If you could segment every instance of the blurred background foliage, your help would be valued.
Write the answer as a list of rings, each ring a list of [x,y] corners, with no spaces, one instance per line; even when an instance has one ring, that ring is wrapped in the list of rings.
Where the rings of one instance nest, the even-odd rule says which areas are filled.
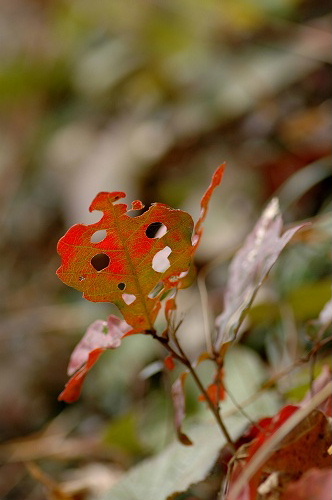
[[[71,224],[97,220],[87,209],[98,190],[126,190],[129,202],[138,198],[147,204],[159,201],[198,215],[200,198],[216,166],[226,160],[228,165],[225,180],[213,199],[197,264],[200,268],[215,258],[226,261],[252,227],[266,201],[274,194],[279,195],[286,222],[308,218],[314,223],[286,252],[260,295],[245,328],[243,343],[255,349],[270,368],[270,374],[297,359],[311,343],[307,321],[316,318],[330,295],[331,133],[331,101],[330,2],[309,0],[86,0],[1,0],[0,7],[0,169],[1,264],[0,277],[1,312],[0,415],[1,446],[0,497],[7,500],[40,500],[46,493],[31,475],[46,483],[52,479],[40,475],[42,468],[67,486],[68,498],[85,499],[106,489],[127,466],[163,446],[173,435],[171,406],[165,393],[171,383],[160,374],[161,351],[149,340],[137,335],[116,352],[108,353],[90,375],[80,402],[68,408],[56,401],[66,379],[66,367],[71,350],[90,322],[115,311],[107,305],[86,303],[77,292],[66,288],[54,275],[59,263],[55,243]],[[185,313],[182,336],[187,349],[194,354],[201,347],[202,325],[197,306],[199,298],[195,289],[184,293],[182,300]],[[221,311],[227,264],[217,264],[207,280],[211,307],[216,314]],[[49,498],[63,498],[52,481],[47,487]],[[279,388],[282,395],[295,388],[291,378]],[[198,408],[196,392],[188,398],[192,413]],[[30,476],[22,463],[31,461]]]

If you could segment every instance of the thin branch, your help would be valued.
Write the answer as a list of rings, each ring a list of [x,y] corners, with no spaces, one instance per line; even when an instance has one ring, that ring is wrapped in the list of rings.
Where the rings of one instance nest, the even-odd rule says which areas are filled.
[[[174,336],[174,340],[180,353],[184,360],[183,364],[187,367],[203,395],[221,430],[228,443],[233,451],[235,451],[235,446],[233,441],[224,423],[219,411],[218,407],[215,406],[199,377],[191,362],[186,355],[183,350],[176,336]]]

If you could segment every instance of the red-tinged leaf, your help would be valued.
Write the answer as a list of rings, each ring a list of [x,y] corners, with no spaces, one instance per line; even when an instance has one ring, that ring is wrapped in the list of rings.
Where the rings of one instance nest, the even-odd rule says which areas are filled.
[[[189,437],[182,431],[182,424],[185,417],[185,401],[184,386],[186,379],[188,375],[188,371],[182,373],[178,379],[174,382],[171,389],[171,393],[174,409],[174,421],[177,434],[178,438],[182,444],[189,446],[193,444]]]
[[[165,317],[168,325],[170,325],[171,324],[172,316],[176,310],[177,309],[176,302],[175,298],[171,298],[166,301],[165,308]]]
[[[70,403],[77,401],[80,396],[83,384],[87,375],[87,374],[98,360],[103,352],[105,352],[106,348],[98,348],[89,353],[87,363],[82,366],[68,382],[65,387],[65,388],[61,393],[58,398],[59,401],[64,401]]]
[[[249,427],[236,442],[236,447],[238,448],[243,445],[249,443],[259,436],[262,430],[268,428],[271,422],[272,418],[273,417],[266,417],[261,419],[256,423]]]
[[[264,465],[263,470],[285,470],[289,473],[297,477],[306,471],[314,467],[324,468],[331,466],[331,458],[328,454],[327,451],[331,443],[331,429],[329,421],[325,415],[319,410],[313,410],[310,414],[297,425],[281,442],[278,447]]]
[[[298,480],[288,485],[281,496],[280,500],[327,500],[332,498],[332,473],[331,469],[322,469],[314,468],[309,470]]]
[[[207,215],[208,210],[210,201],[216,187],[219,186],[222,180],[226,166],[225,163],[218,167],[213,175],[210,185],[205,193],[202,198],[201,203],[201,211],[200,216],[195,226],[195,234],[193,240],[194,251],[196,250],[199,244],[202,234],[202,225]]]
[[[225,162],[217,168],[212,177],[211,183],[203,196],[201,200],[201,210],[199,218],[195,225],[194,234],[192,238],[192,255],[193,257],[198,248],[203,232],[202,226],[205,219],[207,215],[211,198],[215,190],[221,183],[226,166]],[[179,283],[179,288],[185,288],[191,285],[196,275],[196,271],[193,262],[189,269],[188,273],[183,273],[182,279]]]
[[[217,319],[216,323],[218,331],[216,342],[216,351],[220,350],[224,344],[234,340],[242,321],[258,290],[283,249],[293,236],[304,224],[298,225],[281,234],[283,227],[283,223],[279,208],[278,199],[273,199],[266,208],[253,230],[249,235],[241,249],[235,255],[230,265],[229,276],[224,299],[224,311]]]
[[[245,445],[245,452],[244,454],[242,448],[239,449],[238,453],[241,458],[236,464],[231,474],[230,483],[229,497],[235,500],[232,489],[237,480],[240,476],[244,469],[246,464],[249,462],[257,451],[265,442],[294,412],[298,410],[298,406],[288,405],[281,409],[279,413],[273,417],[263,418],[249,429],[243,437],[245,442],[253,438],[252,442],[248,445]],[[236,496],[236,500],[256,500],[257,490],[261,476],[261,469],[259,469],[255,475],[251,479],[249,483],[245,485],[240,493]],[[246,458],[244,461],[242,458],[243,454]]]
[[[331,430],[328,418],[320,411],[314,410],[296,426],[279,442],[278,446],[270,450],[274,452],[268,454],[265,463],[259,467],[245,487],[250,491],[249,500],[256,500],[258,488],[270,474],[278,474],[283,480],[283,486],[296,479],[309,470],[316,467],[321,468],[329,467],[331,460],[327,451],[331,441]],[[246,457],[235,470],[231,477],[229,497],[233,500],[237,499],[234,492],[236,481],[241,481],[241,475],[260,447],[272,437],[285,423],[299,408],[291,405],[284,407],[274,418],[261,420],[257,425],[263,425],[258,434],[251,444],[245,445],[245,454],[241,448],[236,452],[239,457]]]
[[[175,366],[175,362],[173,357],[171,354],[164,359],[164,363],[167,369],[170,371],[174,370]]]
[[[68,368],[68,375],[76,374],[68,381],[64,390],[58,398],[69,403],[76,401],[79,397],[87,374],[98,360],[102,353],[108,349],[114,349],[120,346],[121,340],[131,329],[129,325],[124,321],[111,314],[107,321],[97,320],[89,326],[85,334],[74,350],[71,356]]]
[[[206,391],[211,401],[217,406],[219,405],[220,401],[224,400],[226,396],[226,393],[223,381],[224,377],[224,370],[220,369],[216,374],[215,378],[213,383],[209,385]],[[199,401],[206,401],[206,398],[204,394],[199,395]]]
[[[98,348],[113,349],[120,346],[122,337],[131,330],[130,326],[123,320],[111,314],[107,321],[97,320],[90,325],[82,338],[73,351],[70,360],[68,368],[68,375],[71,375],[77,371],[83,364],[87,362],[90,352]]]
[[[225,392],[224,388],[219,386],[215,383],[212,383],[214,384],[210,384],[207,388],[206,391],[210,400],[212,401],[215,406],[217,406],[221,400],[223,400],[225,396]],[[199,395],[199,401],[204,402],[202,401],[206,401],[206,398],[204,394]]]
[[[155,320],[160,307],[160,297],[169,290],[177,287],[182,277],[190,268],[192,257],[192,243],[193,221],[188,213],[173,209],[163,204],[154,204],[141,216],[131,217],[126,205],[115,203],[126,195],[122,192],[107,193],[103,192],[97,195],[90,207],[90,211],[99,210],[104,214],[99,222],[89,225],[78,224],[72,227],[58,242],[58,252],[62,258],[62,264],[57,273],[63,282],[83,292],[83,296],[88,300],[114,303],[121,311],[125,319],[135,332],[141,332],[153,329]],[[103,239],[97,242],[93,242],[95,233],[99,236],[103,232]],[[141,202],[133,202],[132,209],[142,208]],[[156,234],[159,227],[160,231]]]

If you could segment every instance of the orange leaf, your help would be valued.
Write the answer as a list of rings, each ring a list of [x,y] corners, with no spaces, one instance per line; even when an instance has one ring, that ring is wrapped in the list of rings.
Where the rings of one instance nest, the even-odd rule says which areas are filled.
[[[169,371],[172,371],[175,367],[175,363],[174,359],[172,355],[168,355],[164,360],[164,363],[166,367]]]
[[[89,353],[88,359],[87,363],[80,368],[73,377],[69,380],[64,389],[61,393],[58,398],[59,401],[65,401],[69,403],[75,402],[79,397],[81,393],[82,387],[87,374],[98,360],[106,348],[98,348]]]
[[[198,246],[202,235],[202,225],[207,215],[208,210],[210,201],[215,189],[221,183],[225,169],[226,165],[225,163],[218,167],[213,176],[209,187],[203,196],[201,202],[201,213],[199,218],[195,226],[195,235],[193,243],[195,251]]]
[[[117,330],[121,320],[116,320],[105,337],[100,329],[104,323],[100,319],[92,325],[74,352],[69,367],[70,373],[82,366],[70,380],[59,398],[68,402],[76,400],[79,396],[85,377],[105,349],[116,347],[124,336],[142,332],[154,331],[154,325],[161,303],[169,291],[189,286],[194,278],[193,258],[202,234],[202,224],[205,219],[212,194],[221,181],[224,169],[224,164],[216,170],[208,189],[201,200],[201,215],[195,227],[195,233],[192,239],[194,224],[190,214],[155,202],[143,215],[131,216],[130,211],[143,209],[144,205],[139,200],[133,201],[129,211],[126,204],[116,202],[126,196],[124,192],[100,192],[90,206],[89,211],[99,210],[104,213],[99,221],[91,225],[78,224],[69,229],[58,242],[58,252],[62,259],[62,263],[56,273],[64,283],[82,292],[85,299],[96,302],[113,302],[123,314],[126,326],[119,334]],[[169,324],[176,307],[174,295],[167,301],[165,309],[166,318]],[[174,360],[168,358],[166,362],[170,368]],[[189,441],[178,428],[180,438]],[[177,403],[179,416],[181,404]]]
[[[224,374],[224,370],[222,367],[216,374],[214,378],[214,382],[207,387],[206,391],[210,399],[216,406],[218,405],[220,401],[224,400],[226,396],[226,393],[225,388],[223,382]],[[206,401],[206,398],[204,394],[199,395],[199,401]]]
[[[90,207],[90,211],[101,210],[104,214],[99,222],[89,225],[78,224],[72,227],[58,242],[58,252],[62,258],[62,264],[57,273],[63,282],[81,291],[86,299],[97,302],[113,302],[121,311],[125,319],[133,328],[135,333],[153,329],[155,320],[160,307],[160,297],[169,290],[178,286],[180,280],[190,267],[192,256],[192,247],[191,238],[193,230],[193,222],[191,216],[185,212],[173,209],[163,204],[154,204],[142,215],[131,217],[125,204],[117,204],[116,201],[124,197],[126,193],[118,192],[109,193],[103,192],[97,195]],[[142,207],[141,202],[134,202],[132,206],[136,209]],[[95,236],[103,239],[95,242]]]
[[[126,334],[130,333],[130,327],[126,322],[111,314],[107,321],[97,320],[92,323],[88,328],[83,337],[77,345],[72,353],[68,368],[68,374],[71,375],[76,372],[76,373],[68,382],[64,391],[60,394],[59,399],[70,403],[76,401],[80,395],[81,391],[86,375],[97,361],[102,353],[108,349],[114,349],[120,346],[121,340]]]

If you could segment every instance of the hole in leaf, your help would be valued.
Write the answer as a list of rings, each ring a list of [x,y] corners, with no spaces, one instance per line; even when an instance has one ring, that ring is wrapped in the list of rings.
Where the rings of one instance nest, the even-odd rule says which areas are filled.
[[[90,240],[92,243],[98,243],[102,241],[106,238],[107,234],[107,231],[105,230],[99,230],[95,232],[94,232],[91,237]]]
[[[147,227],[146,232],[146,236],[149,238],[160,238],[165,235],[167,231],[167,228],[164,224],[160,222],[153,222]]]
[[[82,218],[80,219],[82,223],[88,225],[98,223],[103,217],[103,211],[99,210],[94,210],[91,212],[89,212],[82,214]]]
[[[122,291],[126,288],[126,284],[121,282],[122,283],[120,283],[117,285],[120,290]]]
[[[132,294],[122,294],[122,297],[125,303],[128,305],[132,304],[136,299],[136,296]]]
[[[175,283],[181,279],[182,279],[188,275],[189,271],[184,271],[180,273],[180,274],[169,277],[169,281],[172,283]]]
[[[164,289],[164,284],[161,282],[159,282],[152,290],[149,294],[148,297],[152,299],[158,296],[160,292]]]
[[[166,246],[161,250],[157,252],[153,258],[152,263],[152,267],[154,271],[162,273],[163,272],[167,270],[170,266],[170,262],[168,258],[172,251],[170,247]]]
[[[100,271],[108,267],[109,263],[110,263],[110,259],[108,255],[104,253],[98,253],[100,254],[96,254],[91,260],[91,263],[95,270]]]

